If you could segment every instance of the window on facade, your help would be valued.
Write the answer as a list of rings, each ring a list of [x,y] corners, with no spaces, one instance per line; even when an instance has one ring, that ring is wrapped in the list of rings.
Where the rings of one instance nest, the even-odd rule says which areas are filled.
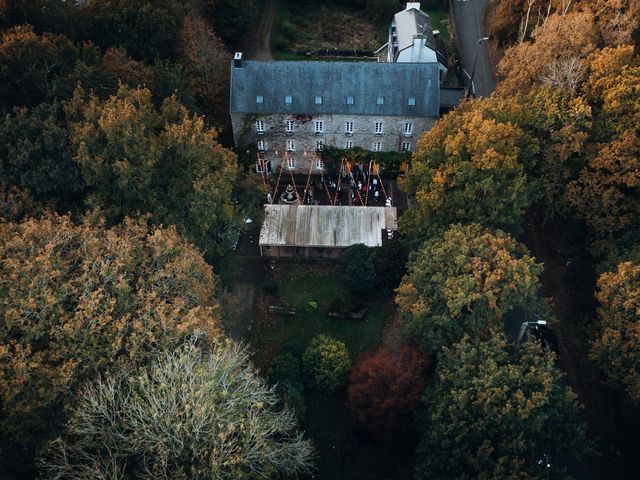
[[[402,151],[406,152],[411,151],[411,143],[409,142],[402,142],[401,149]]]
[[[294,151],[295,149],[295,145],[293,140],[290,139],[286,141],[286,150],[289,151]]]
[[[296,161],[294,157],[287,156],[286,160],[286,164],[288,169],[294,169],[296,166]]]
[[[294,122],[290,120],[286,120],[285,123],[285,129],[287,133],[293,133],[294,131]]]
[[[258,150],[263,151],[267,150],[266,149],[266,142],[263,140],[258,140],[258,145],[257,143],[258,149]]]
[[[257,104],[261,104],[264,103],[264,99],[263,95],[257,95],[256,98],[256,102]]]
[[[259,133],[264,133],[265,131],[265,123],[263,120],[260,120],[256,121],[256,132]]]
[[[416,105],[416,101],[415,97],[409,97],[408,100],[408,105],[410,106],[414,106]]]
[[[271,161],[258,158],[257,162],[256,163],[256,173],[259,173],[264,172],[268,174],[271,172]]]
[[[374,133],[377,134],[382,134],[383,130],[383,122],[375,122]]]
[[[324,130],[324,122],[320,120],[318,120],[314,122],[314,132],[317,133],[322,133]]]
[[[349,105],[354,105],[354,97],[352,96],[347,96],[346,99],[346,104]]]
[[[322,151],[324,146],[324,143],[321,141],[317,141],[316,144],[316,151]]]
[[[404,125],[403,131],[404,135],[412,135],[413,129],[413,123],[411,122],[405,122]]]
[[[345,149],[352,149],[353,147],[353,141],[349,140],[348,139],[345,143]]]
[[[320,170],[324,169],[324,163],[322,159],[318,157],[315,161],[315,165],[316,169]]]
[[[376,104],[379,105],[383,105],[384,103],[384,97],[382,96],[378,96],[376,100]]]
[[[317,105],[321,105],[323,102],[322,96],[320,95],[316,95],[315,98],[315,104]]]
[[[373,151],[378,152],[382,151],[381,150],[381,142],[374,142],[373,147]]]
[[[285,97],[285,104],[292,104],[292,96],[288,95],[286,96]]]
[[[354,130],[354,123],[350,121],[345,123],[345,133],[348,134],[352,134]]]

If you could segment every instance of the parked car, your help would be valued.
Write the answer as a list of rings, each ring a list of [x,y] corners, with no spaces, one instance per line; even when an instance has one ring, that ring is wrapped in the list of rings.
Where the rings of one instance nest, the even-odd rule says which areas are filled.
[[[555,353],[556,357],[559,357],[559,349],[556,335],[552,328],[547,323],[545,320],[538,319],[533,321],[526,321],[522,323],[516,342],[521,344],[531,338],[539,342],[542,347]]]

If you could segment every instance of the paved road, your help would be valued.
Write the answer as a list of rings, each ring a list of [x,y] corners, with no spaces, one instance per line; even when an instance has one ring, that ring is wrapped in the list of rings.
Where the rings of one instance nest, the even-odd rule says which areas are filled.
[[[456,33],[457,44],[463,70],[462,75],[467,86],[470,77],[476,52],[478,39],[484,37],[484,11],[488,0],[451,0]],[[480,48],[473,80],[476,96],[489,96],[495,88],[496,84],[484,43]]]

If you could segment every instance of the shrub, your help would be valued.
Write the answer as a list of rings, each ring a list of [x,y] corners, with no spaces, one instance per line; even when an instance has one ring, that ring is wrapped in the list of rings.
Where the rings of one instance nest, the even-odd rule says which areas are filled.
[[[350,367],[350,361],[347,349],[345,344],[327,335],[317,335],[311,341],[304,353],[302,359],[304,372],[308,382],[312,385],[324,391],[331,392],[342,385],[346,384]]]
[[[268,371],[268,379],[274,383],[287,382],[301,382],[302,378],[301,368],[302,368],[300,359],[290,352],[287,352],[277,355]]]
[[[300,358],[289,352],[278,354],[268,372],[268,379],[275,384],[277,392],[281,395],[283,404],[293,410],[300,421],[304,418],[305,414],[304,391],[304,386],[302,376],[302,366]]]
[[[375,437],[381,439],[392,439],[398,434],[404,433],[411,424],[411,418],[424,387],[429,358],[415,348],[402,347],[399,349],[381,348],[375,352],[364,355],[358,360],[351,373],[348,391],[348,404],[352,417],[357,425],[371,433]]]
[[[329,306],[328,311],[333,312],[347,312],[350,308],[350,304],[349,300],[343,291],[339,291],[336,295],[332,300]]]
[[[344,277],[350,288],[354,293],[361,294],[365,294],[371,292],[377,284],[378,280],[375,269],[371,250],[363,244],[355,244],[345,249],[343,256],[344,273]]]
[[[379,281],[386,293],[391,294],[395,288],[397,288],[406,272],[406,267],[408,259],[408,249],[406,243],[397,236],[390,240],[384,241],[381,247],[375,249],[373,255],[373,264]]]

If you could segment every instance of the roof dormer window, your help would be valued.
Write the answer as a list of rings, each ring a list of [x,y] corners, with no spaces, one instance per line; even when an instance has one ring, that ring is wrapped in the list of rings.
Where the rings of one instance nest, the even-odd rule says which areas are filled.
[[[347,96],[346,99],[346,104],[349,105],[354,105],[354,97],[352,96]]]
[[[382,96],[378,96],[376,100],[376,104],[379,105],[383,105],[384,103],[384,97]]]
[[[323,99],[321,95],[316,95],[315,98],[315,104],[317,105],[321,105],[323,103]]]
[[[414,97],[409,97],[408,100],[408,106],[415,106],[416,104],[416,98]]]
[[[259,104],[263,104],[264,102],[264,96],[262,95],[257,95],[256,98],[256,103]]]
[[[285,104],[289,104],[288,105],[292,104],[292,96],[290,95],[286,95],[285,98]]]

